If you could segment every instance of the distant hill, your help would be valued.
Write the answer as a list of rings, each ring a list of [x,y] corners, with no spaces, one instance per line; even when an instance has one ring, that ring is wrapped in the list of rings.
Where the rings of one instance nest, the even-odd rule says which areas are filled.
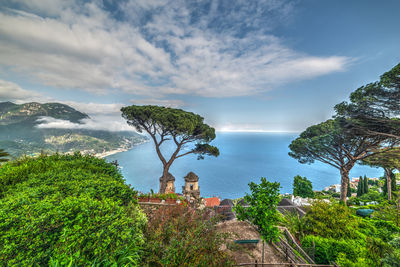
[[[20,156],[24,154],[33,155],[42,151],[50,153],[60,152],[61,153],[80,151],[93,154],[102,153],[113,150],[122,149],[128,149],[135,144],[143,142],[146,138],[138,134],[131,132],[112,132],[100,130],[76,129],[47,129],[37,128],[39,118],[48,117],[65,120],[75,123],[81,123],[81,120],[90,118],[87,114],[80,112],[67,105],[58,103],[51,103],[41,104],[36,102],[21,104],[20,105],[9,102],[0,102],[0,148],[4,149],[13,156]]]
[[[68,120],[72,122],[78,122],[83,119],[89,118],[89,116],[76,110],[69,106],[64,104],[56,103],[50,103],[42,104],[34,102],[22,104],[20,105],[9,102],[0,102],[0,125],[4,125],[13,124],[21,122],[31,122],[36,120],[42,116],[52,117],[58,119]]]

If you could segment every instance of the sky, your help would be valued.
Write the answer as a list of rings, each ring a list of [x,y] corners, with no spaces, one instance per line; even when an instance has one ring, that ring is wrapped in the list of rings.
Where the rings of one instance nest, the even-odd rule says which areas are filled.
[[[333,1],[309,0],[304,1],[276,0],[257,1],[239,0],[214,1],[120,0],[89,1],[71,0],[0,0],[0,101],[24,102],[58,102],[68,104],[92,117],[81,125],[47,119],[42,120],[43,127],[70,127],[107,128],[115,131],[131,129],[121,117],[120,107],[130,105],[162,105],[198,113],[218,131],[300,132],[312,125],[330,118],[334,113],[333,106],[347,99],[350,93],[362,85],[377,80],[379,76],[400,62],[399,45],[400,1],[338,0]]]

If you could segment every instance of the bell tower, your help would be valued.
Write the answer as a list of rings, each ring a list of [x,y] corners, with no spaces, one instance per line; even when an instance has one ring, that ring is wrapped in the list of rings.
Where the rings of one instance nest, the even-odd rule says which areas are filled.
[[[195,173],[191,172],[190,172],[184,177],[185,181],[185,186],[182,187],[183,191],[183,195],[188,197],[190,198],[199,199],[200,197],[200,191],[198,183],[199,178]]]

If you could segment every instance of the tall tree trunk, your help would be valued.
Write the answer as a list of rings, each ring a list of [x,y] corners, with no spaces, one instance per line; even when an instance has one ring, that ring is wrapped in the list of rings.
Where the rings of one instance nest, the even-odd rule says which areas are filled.
[[[170,166],[171,166],[171,164],[167,164],[163,166],[163,172],[161,177],[160,178],[160,187],[159,192],[160,194],[164,194],[166,190],[167,182],[167,178]]]
[[[392,181],[391,180],[392,170],[388,168],[384,168],[387,181],[386,180],[387,184],[387,195],[389,202],[391,199],[392,193],[392,189],[391,185]]]
[[[182,146],[183,145],[178,143],[176,149],[168,161],[163,161],[163,173],[161,178],[160,179],[160,189],[159,193],[164,194],[166,190],[167,182],[168,170],[169,172],[170,167],[176,158]],[[160,153],[161,155],[161,152]]]
[[[347,198],[346,200],[347,194],[347,190],[349,182],[349,170],[345,168],[341,168],[340,170],[341,178],[341,194],[340,199],[345,205],[347,200]]]

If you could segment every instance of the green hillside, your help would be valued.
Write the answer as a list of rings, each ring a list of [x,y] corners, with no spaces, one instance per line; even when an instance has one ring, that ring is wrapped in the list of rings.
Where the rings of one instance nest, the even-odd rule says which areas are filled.
[[[68,120],[72,122],[78,122],[82,119],[89,118],[89,116],[76,110],[69,106],[64,104],[56,103],[50,103],[42,104],[34,102],[22,104],[18,105],[10,102],[2,102],[0,105],[0,125],[8,125],[23,122],[32,122],[42,116],[46,116],[58,119]]]
[[[136,144],[144,141],[145,137],[132,132],[113,132],[97,130],[79,129],[47,129],[37,128],[39,118],[48,117],[65,120],[75,123],[80,123],[81,120],[89,118],[89,116],[76,110],[70,106],[58,103],[50,103],[42,104],[33,102],[18,105],[10,102],[0,102],[0,148],[4,149],[12,155],[17,157],[25,154],[30,155],[39,153],[42,151],[50,153],[58,152],[62,153],[78,151],[77,150],[93,154],[118,149],[127,149]]]

